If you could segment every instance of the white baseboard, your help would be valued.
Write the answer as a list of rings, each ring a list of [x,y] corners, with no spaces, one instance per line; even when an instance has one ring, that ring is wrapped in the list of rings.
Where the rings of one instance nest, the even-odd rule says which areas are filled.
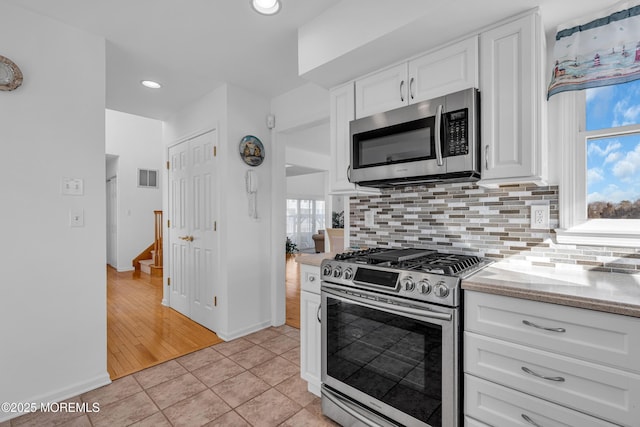
[[[61,389],[30,398],[24,399],[20,399],[20,402],[25,403],[35,403],[38,407],[42,404],[57,402],[60,402],[111,383],[111,379],[106,371],[105,373],[82,382],[70,385]],[[0,412],[0,423],[20,416],[25,414],[23,413],[10,413]]]
[[[215,331],[219,338],[223,339],[225,341],[230,341],[250,334],[258,331],[267,327],[271,326],[271,322],[272,321],[268,320],[252,326],[227,333],[223,332]]]

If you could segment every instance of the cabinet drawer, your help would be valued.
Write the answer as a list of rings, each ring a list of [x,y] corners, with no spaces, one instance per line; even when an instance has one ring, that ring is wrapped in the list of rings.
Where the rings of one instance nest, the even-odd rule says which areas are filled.
[[[491,427],[491,426],[476,420],[468,416],[464,416],[464,426],[467,427]]]
[[[465,414],[494,426],[513,426],[532,427],[537,425],[547,427],[614,427],[615,425],[608,422],[529,395],[478,378],[470,375],[465,375]],[[475,425],[465,423],[465,425]]]
[[[465,330],[471,331],[595,362],[640,373],[640,319],[626,316],[496,295],[465,291]]]
[[[312,265],[301,264],[300,268],[301,284],[301,289],[305,291],[311,292],[316,294],[320,294],[321,281],[320,278],[320,267],[310,266]]]
[[[465,354],[464,365],[465,372],[544,399],[623,425],[633,425],[640,417],[640,376],[635,374],[548,352],[468,332],[464,333]]]

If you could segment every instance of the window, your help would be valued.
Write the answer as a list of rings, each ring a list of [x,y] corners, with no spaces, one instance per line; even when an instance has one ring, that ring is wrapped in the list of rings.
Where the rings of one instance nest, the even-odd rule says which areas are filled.
[[[138,186],[146,188],[158,188],[157,175],[158,177],[158,171],[154,170],[138,169]]]
[[[590,219],[602,218],[613,219],[640,219],[640,130],[632,126],[640,124],[640,80],[628,83],[591,89],[586,90],[585,125],[586,129],[587,161],[587,216]]]
[[[620,246],[640,246],[640,80],[626,83],[564,94],[559,99],[559,127],[562,133],[562,168],[560,194],[561,229],[557,230],[558,242],[563,243]]]
[[[287,235],[300,251],[316,248],[312,237],[318,230],[325,229],[325,202],[321,200],[287,199]]]

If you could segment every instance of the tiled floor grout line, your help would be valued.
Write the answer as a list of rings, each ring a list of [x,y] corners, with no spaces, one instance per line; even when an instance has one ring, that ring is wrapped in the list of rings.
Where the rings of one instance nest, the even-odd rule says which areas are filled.
[[[61,427],[144,426],[253,426],[257,425],[295,427],[299,425],[328,426],[336,425],[321,415],[319,398],[306,391],[306,382],[300,378],[300,343],[298,330],[293,327],[268,328],[238,339],[214,345],[120,378],[109,385],[71,398],[84,403],[100,402],[101,412],[56,418],[46,413],[25,415],[6,423],[0,423],[0,427],[57,426]],[[194,414],[189,408],[195,408],[200,411]]]

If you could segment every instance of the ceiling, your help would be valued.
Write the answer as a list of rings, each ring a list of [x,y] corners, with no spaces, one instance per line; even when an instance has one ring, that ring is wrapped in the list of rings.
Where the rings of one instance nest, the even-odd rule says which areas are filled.
[[[279,13],[270,17],[258,15],[251,8],[247,0],[1,0],[0,5],[4,2],[23,7],[103,37],[107,40],[107,108],[162,120],[189,103],[224,83],[241,86],[270,98],[279,95],[306,83],[297,73],[297,29],[341,1],[358,0],[282,0],[283,6]],[[474,0],[424,0],[425,6],[434,9],[433,22],[453,22],[451,11],[465,10],[466,22],[480,15],[482,22],[474,21],[475,28],[463,28],[459,25],[437,26],[435,40],[451,39],[519,12],[540,6],[547,29],[552,29],[561,22],[613,4],[616,0],[496,0],[490,2]],[[142,87],[139,82],[145,78],[163,83],[163,88],[156,91]],[[420,37],[424,40],[430,40],[426,33],[422,27]],[[433,47],[426,43],[423,50]]]

